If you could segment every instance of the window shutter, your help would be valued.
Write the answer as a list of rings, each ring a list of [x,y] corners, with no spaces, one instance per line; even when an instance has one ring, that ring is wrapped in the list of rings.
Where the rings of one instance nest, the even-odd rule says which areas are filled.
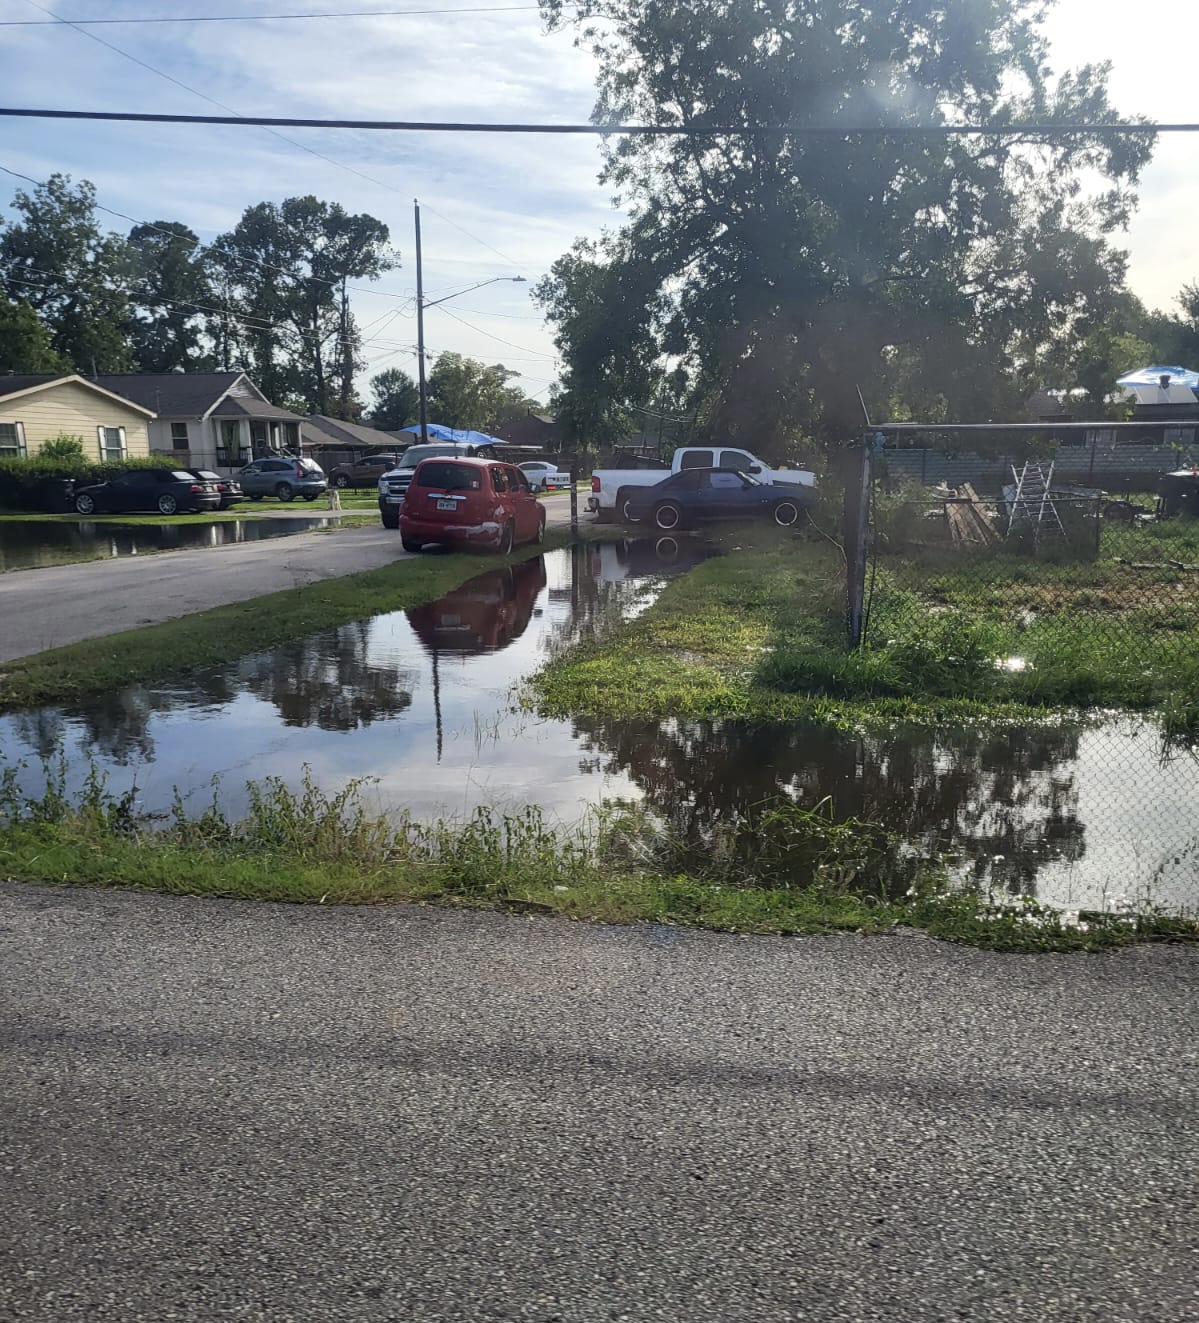
[[[101,426],[97,426],[98,451],[100,460],[103,461],[106,459],[105,445],[105,429]]]
[[[28,455],[23,422],[18,420],[15,423],[16,436],[19,454],[23,457]]]

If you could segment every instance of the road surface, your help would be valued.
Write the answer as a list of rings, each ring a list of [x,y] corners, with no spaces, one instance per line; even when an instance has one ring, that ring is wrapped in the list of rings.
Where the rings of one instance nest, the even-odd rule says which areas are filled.
[[[411,1320],[415,1323],[532,1323],[1026,1320],[1030,1323],[1179,1323],[1199,1317],[1196,1038],[1199,952],[1147,946],[1111,956],[999,956],[918,937],[775,940],[421,909],[300,908],[0,884],[3,1107],[0,1320]]]
[[[34,569],[0,574],[0,662],[283,590],[384,566],[404,557],[398,533],[378,526],[299,534],[284,538]],[[557,494],[545,499],[549,527],[569,525],[569,497]]]

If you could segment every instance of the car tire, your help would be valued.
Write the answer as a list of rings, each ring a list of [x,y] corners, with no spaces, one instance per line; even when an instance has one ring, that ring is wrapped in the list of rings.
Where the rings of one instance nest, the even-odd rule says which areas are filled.
[[[290,483],[284,482],[280,482],[274,489],[275,496],[282,502],[290,502],[294,500],[295,492],[294,488]]]
[[[625,489],[621,489],[617,495],[615,508],[617,517],[621,522],[630,523],[640,523],[640,518],[630,514],[627,507],[629,502],[634,496]]]
[[[165,516],[170,516],[179,513],[179,502],[176,497],[168,493],[163,493],[158,499],[156,504],[159,513]]]
[[[380,510],[381,521],[384,528],[391,530],[397,530],[399,527],[399,513],[398,509],[385,508]]]
[[[402,547],[405,552],[416,554],[420,552],[423,547],[423,543],[402,537],[401,542]]]
[[[84,494],[76,497],[74,503],[76,512],[83,515],[93,515],[96,511],[96,502],[92,496]]]
[[[795,501],[785,500],[777,503],[773,509],[774,522],[781,527],[792,527],[798,522],[800,515],[799,507]]]
[[[656,527],[669,533],[682,527],[682,509],[674,502],[664,502],[655,507],[653,514],[653,521]]]
[[[349,479],[346,475],[342,474],[335,477],[334,481],[334,485],[341,490],[347,489],[350,485]]]
[[[659,562],[663,564],[673,564],[677,562],[680,556],[681,550],[677,539],[672,536],[666,536],[658,539],[654,546],[655,554]]]
[[[511,554],[513,550],[515,540],[514,527],[510,520],[504,527],[497,548],[498,555],[507,556]]]
[[[307,502],[314,502],[320,493],[302,493],[303,499]]]
[[[252,493],[254,494],[249,494],[248,498],[250,501],[257,502],[262,500],[263,498],[261,493]]]
[[[538,546],[543,545],[545,540],[546,530],[546,516],[544,510],[539,514],[538,526],[535,541]]]

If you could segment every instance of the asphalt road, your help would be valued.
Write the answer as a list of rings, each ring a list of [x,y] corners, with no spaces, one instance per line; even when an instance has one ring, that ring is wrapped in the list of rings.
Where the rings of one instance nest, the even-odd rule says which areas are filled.
[[[1196,1042],[1199,953],[1146,947],[1107,957],[1000,957],[920,937],[777,940],[415,909],[303,908],[0,885],[3,1107],[0,1320],[412,1320],[416,1323],[535,1323],[1000,1320],[1182,1323],[1199,1317]]]
[[[405,557],[397,533],[377,526],[300,534],[285,538],[25,570],[0,575],[0,662],[283,590],[379,567]],[[569,497],[557,495],[546,498],[547,522],[553,528],[569,524]]]

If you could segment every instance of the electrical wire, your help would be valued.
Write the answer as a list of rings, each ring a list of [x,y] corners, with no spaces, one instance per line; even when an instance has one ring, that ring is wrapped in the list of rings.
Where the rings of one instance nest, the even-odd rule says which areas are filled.
[[[231,114],[223,116],[121,111],[102,111],[0,106],[0,117],[136,123],[163,123],[249,127],[290,127],[370,131],[453,133],[675,137],[709,138],[775,136],[853,138],[987,137],[1006,138],[1038,138],[1146,136],[1199,133],[1199,122],[1157,123],[1150,122],[954,124],[826,125],[776,123],[772,124],[714,125],[700,127],[671,124],[483,122],[473,121],[365,120]],[[401,191],[283,136],[284,141],[395,193]]]
[[[556,363],[558,359],[557,355],[542,353],[509,341],[473,324],[446,308],[440,308],[446,315],[475,332],[510,348],[516,349],[527,354]]]
[[[538,4],[516,5],[337,11],[271,14],[160,16],[122,17],[72,20],[73,25],[82,26],[123,25],[127,26],[144,25],[312,20],[387,17],[432,16],[466,14],[493,14],[538,11]],[[32,20],[0,20],[0,27],[53,26],[59,19]]]

